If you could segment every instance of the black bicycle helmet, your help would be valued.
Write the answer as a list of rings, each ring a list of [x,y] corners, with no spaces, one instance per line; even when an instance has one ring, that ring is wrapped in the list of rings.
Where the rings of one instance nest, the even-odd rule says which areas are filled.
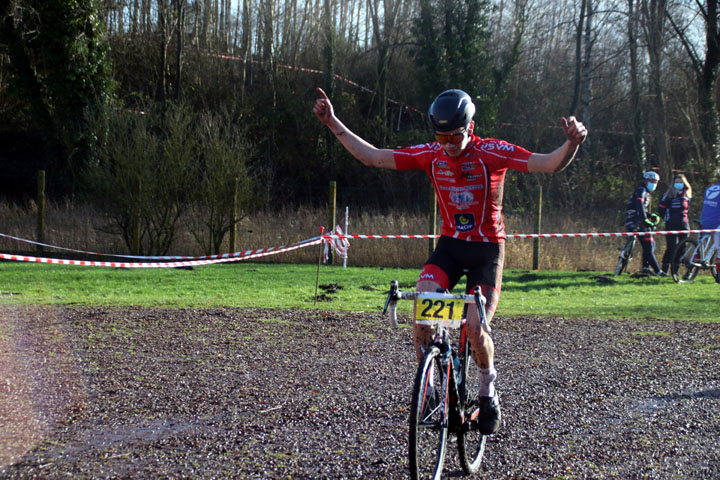
[[[475,106],[472,101],[470,96],[464,91],[456,89],[452,89],[443,92],[437,96],[431,105],[428,112],[429,122],[432,129],[436,131],[449,131],[466,126],[470,123],[475,113]]]

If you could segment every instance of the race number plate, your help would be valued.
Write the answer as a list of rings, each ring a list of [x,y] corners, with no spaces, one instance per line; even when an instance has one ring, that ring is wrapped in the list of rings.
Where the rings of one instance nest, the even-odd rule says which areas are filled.
[[[455,324],[459,324],[462,318],[464,302],[459,299],[443,299],[421,298],[416,301],[416,323],[423,325],[433,325],[442,324],[446,326],[455,326]]]

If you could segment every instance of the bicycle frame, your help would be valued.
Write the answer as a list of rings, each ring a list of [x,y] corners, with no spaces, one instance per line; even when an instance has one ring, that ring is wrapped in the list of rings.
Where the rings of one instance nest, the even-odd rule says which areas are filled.
[[[698,240],[698,246],[696,250],[697,257],[701,264],[700,266],[705,267],[715,262],[716,252],[716,247],[713,240],[713,235],[709,233],[703,233]]]
[[[615,276],[621,275],[624,271],[626,271],[629,263],[633,257],[633,251],[638,240],[638,236],[632,235],[634,236],[630,236],[624,245],[620,250],[618,257],[617,265],[615,270],[614,275]]]
[[[688,237],[679,243],[674,251],[671,265],[671,269],[673,280],[677,283],[692,282],[701,270],[709,269],[712,276],[716,276],[716,258],[718,245],[715,245],[713,235],[709,233],[703,233],[696,238]]]

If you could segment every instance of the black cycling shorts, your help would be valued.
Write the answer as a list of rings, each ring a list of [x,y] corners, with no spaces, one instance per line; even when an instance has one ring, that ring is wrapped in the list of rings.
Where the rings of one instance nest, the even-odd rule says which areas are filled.
[[[478,242],[470,242],[445,236],[441,236],[434,251],[426,263],[421,273],[419,280],[432,280],[438,283],[443,288],[450,290],[455,286],[463,275],[467,275],[467,294],[474,287],[479,285],[490,288],[499,292],[501,288],[505,247],[504,243]]]

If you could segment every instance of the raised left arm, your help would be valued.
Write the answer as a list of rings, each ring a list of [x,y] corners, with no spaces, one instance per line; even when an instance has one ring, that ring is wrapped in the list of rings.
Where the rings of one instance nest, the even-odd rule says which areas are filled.
[[[533,172],[545,172],[550,173],[559,172],[565,169],[573,160],[580,145],[585,141],[588,132],[584,125],[573,116],[561,119],[561,125],[566,138],[565,143],[551,153],[543,154],[533,153],[528,160],[528,171]]]

